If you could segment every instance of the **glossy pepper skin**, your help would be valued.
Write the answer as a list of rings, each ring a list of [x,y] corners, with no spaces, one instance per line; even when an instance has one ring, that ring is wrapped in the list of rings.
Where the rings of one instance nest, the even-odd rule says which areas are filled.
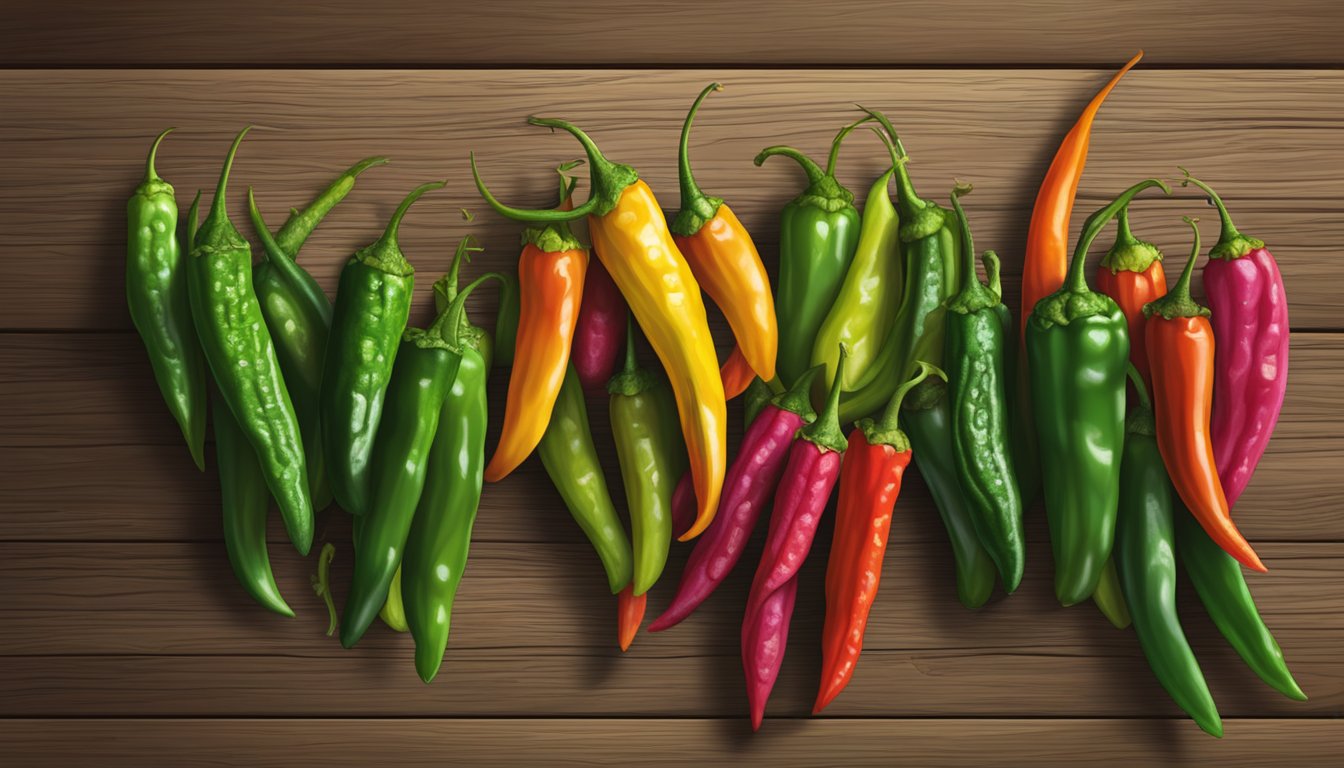
[[[1065,607],[1084,601],[1094,593],[1113,546],[1121,453],[1124,442],[1125,394],[1129,349],[1126,318],[1111,298],[1089,290],[1083,268],[1087,250],[1101,229],[1140,192],[1155,185],[1169,191],[1159,179],[1147,179],[1126,189],[1117,199],[1092,214],[1084,224],[1066,282],[1060,290],[1036,303],[1027,331],[1027,350],[1046,509],[1055,564],[1055,594]]]
[[[528,123],[568,131],[583,144],[591,171],[591,197],[572,211],[526,211],[509,208],[490,195],[472,163],[478,190],[491,206],[506,217],[545,222],[566,221],[586,215],[595,252],[614,280],[668,373],[677,404],[698,502],[696,522],[681,540],[697,537],[711,522],[718,507],[726,464],[726,403],[716,354],[699,285],[672,238],[654,193],[631,166],[609,162],[586,134],[566,121],[532,117]]]
[[[1268,685],[1293,700],[1303,701],[1308,700],[1288,668],[1281,649],[1259,614],[1239,563],[1214,542],[1192,516],[1183,512],[1175,515],[1176,544],[1178,556],[1203,605],[1219,630],[1247,665]]]
[[[1178,282],[1166,296],[1147,305],[1144,310],[1148,318],[1145,330],[1153,382],[1152,396],[1157,426],[1157,441],[1173,484],[1184,503],[1214,541],[1249,568],[1263,572],[1267,569],[1232,521],[1215,462],[1210,428],[1214,377],[1215,341],[1208,309],[1196,303],[1190,295],[1191,276],[1199,254],[1199,232],[1194,220],[1185,218],[1195,232],[1192,253]]]
[[[857,247],[861,223],[852,192],[837,182],[834,172],[841,144],[859,123],[854,123],[841,129],[832,142],[825,171],[798,150],[785,146],[775,146],[764,149],[753,160],[758,167],[769,157],[778,155],[791,158],[799,164],[807,177],[808,186],[784,207],[780,215],[779,272],[776,305],[778,332],[777,376],[784,382],[794,382],[809,368],[816,336],[840,289]]]
[[[1116,555],[1121,582],[1140,644],[1157,678],[1176,703],[1194,719],[1199,727],[1217,738],[1222,736],[1221,720],[1198,663],[1182,629],[1176,606],[1176,562],[1174,516],[1183,514],[1163,464],[1154,435],[1153,415],[1148,406],[1146,392],[1139,392],[1139,405],[1128,415],[1121,467],[1121,484],[1116,534]]]
[[[228,219],[226,197],[228,176],[238,147],[249,129],[244,129],[234,140],[222,170],[212,209],[198,229],[187,267],[187,281],[193,318],[201,346],[219,391],[258,456],[270,492],[277,501],[287,533],[297,549],[306,556],[312,543],[314,523],[301,432],[251,280],[251,247]]]
[[[584,285],[580,309],[574,334],[571,358],[584,390],[590,392],[600,391],[616,370],[624,344],[629,311],[626,302],[607,269],[600,260],[590,259]]]
[[[446,186],[446,182],[433,182],[418,187],[404,198],[378,241],[356,252],[342,271],[332,317],[331,329],[324,361],[320,398],[321,430],[329,480],[335,500],[348,512],[361,516],[371,511],[371,456],[382,413],[385,394],[409,316],[415,271],[397,244],[398,227],[410,206],[426,192]]]
[[[1093,123],[1104,101],[1120,80],[1144,56],[1141,50],[1110,79],[1085,107],[1077,121],[1063,139],[1041,184],[1033,207],[1028,231],[1021,286],[1019,361],[1025,362],[1027,322],[1038,302],[1063,286],[1068,268],[1070,220],[1077,189],[1087,159]],[[1040,490],[1041,479],[1029,380],[1028,365],[1018,365],[1013,431],[1020,484],[1025,502],[1030,505]]]
[[[836,351],[843,342],[849,350],[847,381],[841,384],[850,389],[855,387],[876,359],[899,307],[903,275],[897,210],[888,193],[888,186],[898,164],[904,162],[884,133],[875,131],[887,144],[893,163],[892,168],[878,178],[870,188],[863,207],[859,237],[855,253],[834,302],[819,329],[812,350],[811,364],[824,363],[827,367],[824,381],[827,386],[833,381],[836,368]]]
[[[879,585],[893,511],[901,490],[903,476],[912,456],[910,443],[897,424],[904,395],[932,373],[942,373],[923,363],[918,374],[898,389],[881,420],[864,419],[850,433],[839,480],[839,491],[834,532],[825,579],[826,606],[822,637],[821,683],[812,714],[818,714],[849,684],[858,662],[870,611]]]
[[[720,377],[723,383],[726,399],[731,400],[743,394],[757,376],[755,372],[747,361],[740,348],[735,346],[729,356],[720,367]]]
[[[657,632],[671,628],[685,619],[716,590],[741,558],[762,511],[779,484],[793,443],[800,429],[814,420],[815,414],[810,403],[810,392],[819,366],[798,379],[790,390],[769,400],[753,418],[744,436],[738,453],[727,473],[720,513],[695,545],[688,559],[675,595],[667,608],[650,626],[650,631]],[[674,498],[674,509],[686,503]]]
[[[963,287],[947,304],[944,358],[947,375],[947,396],[951,410],[951,437],[959,484],[978,537],[995,563],[1007,593],[1015,592],[1025,569],[1025,535],[1023,527],[1023,507],[1017,483],[1009,424],[1011,407],[1008,400],[1009,309],[1002,303],[998,256],[991,250],[983,255],[989,285],[980,282],[975,272],[975,251],[969,224],[959,198],[963,188],[953,191],[952,200],[961,236]]]
[[[356,178],[367,169],[387,162],[386,158],[372,157],[360,161],[345,171],[327,187],[302,211],[295,211],[273,237],[259,210],[252,189],[248,190],[249,216],[263,246],[263,259],[253,269],[253,286],[276,348],[276,354],[298,418],[304,442],[311,494],[316,510],[326,507],[331,501],[320,432],[320,393],[323,364],[332,315],[331,301],[312,276],[294,260],[303,244],[323,218],[353,189]],[[286,244],[279,243],[282,235]]]
[[[583,390],[574,367],[570,365],[553,411],[550,424],[538,447],[538,453],[543,465],[570,512],[593,546],[602,562],[612,594],[617,594],[632,581],[633,569],[632,545],[613,504],[596,450],[589,424]]]
[[[360,639],[386,601],[393,578],[401,564],[412,523],[426,481],[429,454],[437,432],[444,402],[456,377],[464,350],[462,323],[466,299],[478,284],[496,276],[488,273],[466,287],[429,329],[406,329],[388,387],[388,406],[381,420],[374,448],[369,512],[358,521],[355,564],[340,630],[341,645],[349,649]]]
[[[1221,199],[1208,185],[1187,174],[1183,185],[1193,183],[1207,194],[1219,211],[1221,231],[1219,240],[1211,249],[1203,274],[1203,287],[1212,315],[1210,319],[1217,346],[1215,350],[1212,431],[1214,457],[1229,507],[1234,506],[1249,482],[1277,423],[1287,386],[1290,329],[1285,288],[1277,263],[1262,241],[1239,233]]]
[[[204,441],[206,422],[206,365],[193,324],[186,281],[187,265],[182,263],[182,247],[178,239],[178,210],[173,187],[156,173],[155,164],[157,148],[171,128],[156,136],[149,152],[144,179],[129,199],[127,206],[128,238],[126,270],[127,305],[134,324],[146,349],[159,389],[187,444],[193,460],[200,469],[204,469]]]
[[[1102,260],[1096,276],[1097,290],[1113,299],[1126,317],[1131,350],[1130,360],[1151,392],[1151,376],[1144,333],[1146,318],[1143,311],[1144,306],[1166,294],[1167,290],[1162,254],[1157,247],[1134,236],[1129,223],[1128,206],[1117,213],[1117,235],[1114,243]]]
[[[722,85],[712,82],[699,95],[688,112],[682,129],[679,154],[680,210],[669,226],[675,241],[701,287],[722,311],[737,341],[737,350],[756,374],[767,380],[775,378],[778,335],[775,306],[768,276],[757,249],[749,233],[722,199],[705,195],[694,179],[689,160],[689,135],[693,120],[701,104],[711,92],[722,90]]]

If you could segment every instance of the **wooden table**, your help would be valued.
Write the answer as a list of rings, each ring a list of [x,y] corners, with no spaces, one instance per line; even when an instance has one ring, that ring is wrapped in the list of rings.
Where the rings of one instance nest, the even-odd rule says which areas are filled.
[[[1332,1],[1132,3],[1086,11],[1070,2],[1000,3],[743,2],[710,7],[499,1],[452,13],[428,1],[248,2],[210,10],[179,3],[15,3],[0,33],[0,213],[4,277],[0,282],[0,757],[3,765],[664,764],[843,765],[1326,764],[1344,744],[1344,419],[1339,392],[1344,346],[1339,300],[1344,201],[1344,79],[1338,47],[1344,16]],[[750,164],[760,147],[785,142],[819,154],[857,101],[889,112],[901,130],[921,192],[941,199],[957,178],[977,186],[966,202],[979,244],[1004,255],[1009,304],[1015,305],[1029,205],[1058,139],[1109,72],[1142,46],[1150,53],[1103,108],[1073,222],[1134,180],[1187,167],[1223,192],[1242,229],[1270,242],[1285,273],[1293,323],[1291,384],[1279,429],[1236,518],[1272,570],[1251,586],[1310,701],[1291,703],[1257,681],[1227,646],[1184,586],[1184,619],[1227,724],[1222,743],[1202,735],[1173,705],[1150,674],[1132,632],[1114,631],[1090,605],[1063,611],[1051,600],[1049,544],[1039,507],[1029,513],[1030,564],[1021,592],[972,614],[955,602],[946,540],[922,483],[912,478],[896,514],[883,582],[856,680],[820,719],[807,716],[816,684],[826,528],[805,571],[787,659],[760,734],[750,734],[738,650],[744,572],[674,632],[641,635],[627,655],[615,649],[614,608],[595,558],[534,459],[485,495],[443,671],[430,687],[414,676],[411,641],[379,626],[352,652],[324,635],[327,615],[307,583],[312,568],[272,533],[274,565],[298,619],[277,619],[252,604],[235,583],[222,550],[215,473],[196,473],[158,397],[124,305],[124,200],[138,181],[150,137],[171,124],[158,164],[183,199],[212,184],[229,139],[243,124],[256,124],[235,165],[230,208],[246,233],[242,192],[251,185],[273,223],[355,158],[386,153],[394,164],[371,171],[307,246],[302,259],[329,291],[347,254],[373,238],[403,192],[430,178],[451,181],[412,210],[402,243],[421,275],[415,321],[427,319],[429,283],[447,266],[456,238],[473,232],[489,247],[469,272],[507,265],[516,255],[517,227],[488,211],[469,184],[468,149],[503,199],[542,205],[554,185],[549,168],[579,152],[572,140],[522,124],[529,113],[567,116],[588,129],[611,157],[636,165],[668,206],[676,206],[675,145],[683,112],[703,83],[724,81],[697,121],[694,158],[703,187],[731,201],[774,265],[777,211],[802,183],[790,163]],[[1190,246],[1181,214],[1201,214],[1207,243],[1217,219],[1196,194],[1176,186],[1173,199],[1137,203],[1134,227],[1182,266]],[[861,193],[886,162],[876,139],[858,134],[841,155],[842,180]],[[329,513],[318,534],[340,545],[334,576],[341,594],[350,563],[348,522]],[[649,610],[665,605],[687,551],[678,546]],[[591,412],[615,479],[602,404]]]

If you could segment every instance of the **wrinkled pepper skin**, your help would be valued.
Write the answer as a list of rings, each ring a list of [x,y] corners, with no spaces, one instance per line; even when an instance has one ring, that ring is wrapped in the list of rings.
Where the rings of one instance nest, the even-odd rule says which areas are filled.
[[[321,430],[329,480],[335,500],[349,513],[360,515],[370,512],[371,455],[381,417],[386,390],[408,321],[414,282],[414,270],[397,244],[398,227],[410,206],[424,193],[445,186],[445,182],[434,182],[420,186],[403,199],[378,242],[357,251],[341,272],[324,363],[321,390]]]
[[[210,213],[200,225],[187,266],[188,292],[197,335],[217,388],[257,455],[270,492],[277,502],[287,533],[298,551],[306,555],[312,544],[314,520],[301,432],[251,280],[251,247],[228,219],[226,202],[227,180],[238,147],[249,129],[244,129],[235,139],[226,158]]]
[[[178,239],[178,210],[173,187],[156,173],[155,164],[157,148],[171,128],[157,135],[149,151],[144,178],[127,203],[128,244],[126,268],[126,293],[129,312],[147,352],[159,389],[170,412],[178,424],[197,468],[204,469],[204,441],[206,422],[206,365],[193,323],[186,281],[187,265],[182,262],[184,251]],[[186,249],[191,250],[192,242],[188,239]]]
[[[612,501],[591,432],[582,386],[572,365],[568,369],[547,430],[538,446],[537,452],[545,469],[573,517],[590,541],[602,562],[612,595],[617,594],[632,581],[633,567],[632,546]]]
[[[1212,425],[1213,449],[1219,475],[1229,507],[1233,507],[1248,484],[1274,430],[1283,404],[1287,384],[1290,330],[1287,301],[1283,280],[1275,259],[1260,240],[1239,233],[1219,196],[1206,184],[1188,175],[1184,183],[1193,183],[1206,192],[1219,211],[1221,231],[1203,271],[1203,286],[1210,310],[1213,335],[1216,340]]]
[[[1138,239],[1131,231],[1127,206],[1117,216],[1117,234],[1115,243],[1101,261],[1096,277],[1097,291],[1113,299],[1126,317],[1131,348],[1130,360],[1151,392],[1152,383],[1144,332],[1146,320],[1142,307],[1166,294],[1167,286],[1162,253],[1152,244]]]

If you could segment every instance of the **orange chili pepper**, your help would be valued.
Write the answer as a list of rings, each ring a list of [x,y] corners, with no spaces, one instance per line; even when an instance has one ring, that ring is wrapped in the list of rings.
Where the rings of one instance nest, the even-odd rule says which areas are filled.
[[[1147,318],[1145,332],[1153,381],[1153,400],[1158,447],[1178,495],[1213,541],[1246,566],[1264,573],[1267,569],[1231,520],[1229,507],[1217,471],[1210,431],[1215,345],[1209,310],[1194,301],[1190,293],[1191,278],[1201,242],[1195,220],[1185,217],[1195,232],[1193,252],[1178,282],[1168,294],[1144,307]]]
[[[724,387],[726,400],[731,400],[742,394],[757,376],[757,372],[751,367],[743,353],[741,347],[735,346],[729,357],[720,368],[720,376]]]
[[[588,254],[563,221],[526,228],[518,266],[520,305],[513,364],[500,439],[493,455],[484,472],[485,481],[496,482],[506,477],[535,449],[545,432],[566,372],[589,259]],[[561,166],[561,202],[565,205],[575,182],[563,173],[573,165]]]
[[[1101,262],[1096,279],[1097,291],[1113,299],[1126,317],[1130,342],[1130,360],[1138,371],[1148,391],[1153,389],[1145,339],[1145,305],[1167,294],[1166,279],[1162,261],[1163,255],[1157,247],[1134,236],[1130,229],[1127,206],[1117,214],[1117,234],[1115,242]]]
[[[699,107],[709,93],[723,89],[719,83],[711,83],[699,95],[686,116],[680,140],[679,169],[681,208],[670,226],[675,242],[685,257],[698,283],[720,308],[736,338],[739,350],[756,374],[766,381],[774,379],[778,340],[778,332],[773,297],[768,276],[752,238],[733,212],[720,198],[706,196],[696,183],[691,170],[688,152],[690,128]]]
[[[638,631],[645,615],[648,593],[633,595],[633,582],[625,587],[618,595],[618,644],[623,653],[627,651]]]

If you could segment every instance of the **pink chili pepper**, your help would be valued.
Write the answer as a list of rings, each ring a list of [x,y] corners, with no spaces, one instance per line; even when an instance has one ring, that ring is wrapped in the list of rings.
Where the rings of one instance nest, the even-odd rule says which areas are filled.
[[[628,310],[625,300],[608,272],[597,259],[591,259],[587,268],[579,312],[573,337],[571,357],[581,384],[586,392],[605,391],[606,384],[616,372],[617,363],[624,348]]]
[[[1186,173],[1185,184],[1193,183],[1207,193],[1220,214],[1221,236],[1211,250],[1202,277],[1216,343],[1211,432],[1215,461],[1229,506],[1233,505],[1247,486],[1265,450],[1279,417],[1287,385],[1289,342],[1288,309],[1283,281],[1275,260],[1262,241],[1241,234],[1234,225],[1222,200],[1209,186]]]
[[[758,730],[762,722],[766,703],[775,683],[782,663],[797,592],[797,577],[789,580],[780,588],[770,593],[755,606],[750,606],[744,620],[742,634],[742,655],[753,731]]]

